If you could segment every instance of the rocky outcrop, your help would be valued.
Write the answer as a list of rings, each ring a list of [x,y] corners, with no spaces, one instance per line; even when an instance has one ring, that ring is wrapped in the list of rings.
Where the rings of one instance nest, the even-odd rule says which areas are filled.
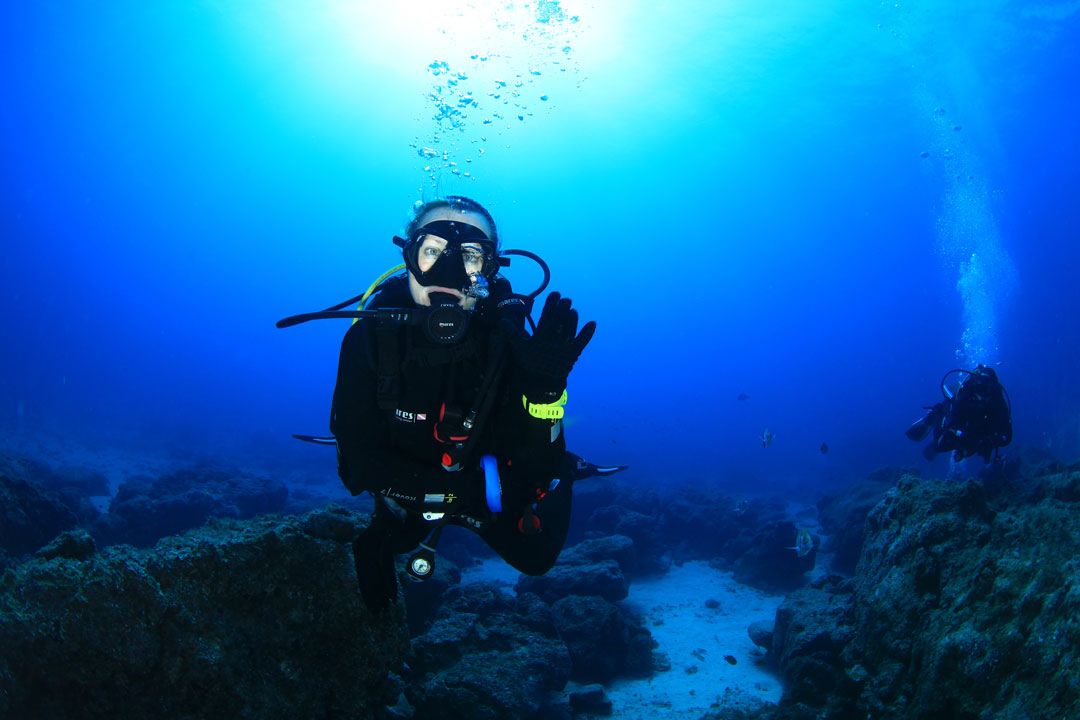
[[[34,558],[0,576],[0,717],[69,718],[238,717],[251,718],[339,717],[372,718],[385,703],[386,674],[401,664],[407,646],[404,625],[397,610],[375,618],[364,609],[356,589],[349,543],[361,526],[360,517],[330,509],[291,520],[218,521],[188,535],[166,539],[150,550],[114,546],[77,561],[65,549],[50,559]],[[76,537],[69,547],[82,554],[87,546]]]
[[[199,466],[156,477],[136,477],[122,483],[110,503],[108,513],[102,516],[92,528],[92,533],[101,545],[124,543],[145,547],[164,537],[201,526],[210,518],[250,518],[262,514],[281,512],[286,506],[288,490],[284,483],[276,479],[204,466]]]
[[[793,546],[796,531],[788,520],[786,507],[781,498],[735,498],[694,487],[681,487],[669,496],[655,493],[631,494],[613,498],[619,504],[603,505],[604,496],[597,490],[582,497],[582,511],[596,504],[586,524],[588,538],[601,538],[614,534],[628,537],[634,543],[633,569],[623,571],[638,575],[663,574],[671,564],[694,560],[708,560],[713,567],[740,572],[740,581],[768,591],[793,588],[805,584],[804,574],[814,566],[814,556],[797,556],[784,548]]]
[[[0,475],[0,555],[5,554],[14,558],[36,551],[62,532],[74,528],[80,521],[79,515],[54,493],[44,491],[22,478]]]
[[[550,604],[572,595],[599,596],[610,602],[626,599],[629,591],[629,585],[618,562],[612,558],[588,562],[579,562],[571,555],[564,561],[561,557],[559,562],[544,576],[521,576],[515,587],[517,593],[534,593]]]
[[[1080,524],[1080,469],[1046,475],[1020,487],[994,469],[982,481],[940,482],[905,476],[866,517],[866,534],[856,576],[850,582],[828,577],[813,588],[791,594],[778,611],[772,650],[788,685],[776,717],[876,717],[905,719],[944,717],[966,720],[1072,716],[1080,706]]]
[[[1028,502],[1017,504],[1009,497],[990,498],[980,482],[929,483],[906,477],[867,518],[866,544],[855,585],[856,636],[853,655],[859,657],[869,673],[861,701],[871,711],[903,717],[935,717],[976,718],[989,709],[995,717],[1059,717],[1064,708],[1080,706],[1080,542],[1080,472],[1048,477],[1040,483],[1045,491]]]
[[[594,596],[571,596],[556,601],[551,608],[555,626],[566,644],[571,658],[571,680],[582,683],[607,683],[618,677],[650,677],[653,672],[653,653],[656,643],[651,634],[644,626],[640,617],[633,615],[619,606]]]
[[[854,574],[856,565],[862,551],[865,520],[870,511],[882,500],[885,494],[905,475],[918,476],[918,471],[883,468],[871,474],[864,479],[839,493],[828,495],[820,499],[817,504],[820,525],[827,537],[824,550],[833,555],[831,567],[833,571],[849,575]]]
[[[817,547],[811,536],[809,549],[804,552],[797,548],[799,529],[792,521],[769,522],[757,532],[751,545],[733,564],[734,578],[740,583],[771,592],[786,592],[800,587],[805,581],[804,575],[815,567]]]
[[[785,688],[784,705],[789,708],[824,709],[823,717],[832,718],[854,718],[860,670],[853,664],[849,670],[844,652],[854,635],[852,592],[851,582],[834,575],[827,577],[788,595],[776,614],[776,620],[771,639],[773,659],[779,667]]]
[[[569,678],[571,666],[570,655],[554,624],[550,608],[534,594],[524,593],[514,597],[497,584],[476,583],[451,588],[435,620],[428,631],[413,641],[413,656],[405,694],[417,718],[474,719],[529,718],[542,713],[551,704],[568,702],[561,692]]]

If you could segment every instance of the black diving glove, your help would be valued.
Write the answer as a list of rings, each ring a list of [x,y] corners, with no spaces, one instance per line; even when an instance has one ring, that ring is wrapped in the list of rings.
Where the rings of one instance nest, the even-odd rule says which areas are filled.
[[[568,376],[581,353],[593,337],[596,327],[595,321],[586,322],[578,333],[578,312],[572,308],[570,299],[561,297],[557,291],[548,295],[535,331],[530,337],[523,329],[507,324],[514,361],[520,371],[521,390],[532,403],[550,403],[558,399],[565,390]]]

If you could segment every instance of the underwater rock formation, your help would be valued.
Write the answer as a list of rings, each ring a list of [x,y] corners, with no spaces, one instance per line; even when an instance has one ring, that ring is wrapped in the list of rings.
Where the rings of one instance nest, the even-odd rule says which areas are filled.
[[[418,718],[463,719],[528,718],[553,702],[567,702],[561,693],[570,675],[571,661],[567,648],[556,629],[550,608],[534,594],[524,593],[514,597],[494,583],[476,583],[451,588],[435,620],[427,632],[413,641],[413,655],[405,693]]]
[[[144,477],[133,478],[121,484],[110,504],[108,513],[100,517],[91,532],[101,545],[124,543],[145,547],[164,537],[201,526],[211,517],[244,519],[262,514],[282,512],[289,496],[287,486],[279,480],[206,467],[194,467],[154,478]]]
[[[899,479],[905,475],[919,475],[918,471],[889,468],[882,468],[840,493],[825,496],[818,501],[819,521],[827,537],[824,550],[833,554],[831,569],[849,576],[854,574],[856,564],[862,551],[866,516],[882,499],[887,491],[895,486]]]
[[[240,717],[256,719],[310,717],[372,718],[391,698],[384,697],[386,674],[403,662],[407,640],[399,611],[374,617],[366,611],[357,592],[349,542],[362,526],[358,515],[331,508],[302,518],[216,521],[206,528],[163,541],[149,551],[124,546],[108,548],[81,561],[61,557],[30,560],[0,576],[0,718],[67,718]]]
[[[778,611],[772,651],[788,684],[780,707],[772,717],[798,717],[803,712],[831,717],[954,718],[961,720],[1067,717],[1080,705],[1080,467],[1019,486],[989,472],[985,481],[939,482],[905,476],[867,516],[865,544],[856,575],[850,582],[828,577],[812,588],[791,594]]]
[[[598,596],[610,602],[626,599],[629,591],[629,585],[617,561],[611,558],[592,562],[576,563],[572,555],[566,561],[562,559],[544,576],[521,576],[515,587],[517,593],[535,593],[548,603],[553,603],[562,598],[573,595]]]
[[[591,512],[584,527],[588,528],[587,538],[598,538],[612,534],[628,536],[634,543],[634,573],[642,576],[665,573],[673,560],[677,563],[693,560],[707,560],[715,567],[730,570],[745,554],[760,554],[763,530],[787,519],[787,509],[782,498],[739,499],[693,487],[679,487],[669,495],[653,493],[609,497],[609,490],[592,490],[575,497],[575,512]],[[813,567],[813,563],[795,563],[805,570],[794,569],[795,579],[781,583],[785,588],[803,584],[802,572]],[[774,589],[775,583],[766,582],[762,589]]]
[[[572,667],[570,679],[580,683],[607,683],[619,677],[650,677],[653,672],[653,653],[656,643],[648,629],[644,627],[642,620],[619,606],[594,596],[569,596],[556,601],[551,608],[555,626],[570,652]]]
[[[756,533],[753,543],[734,563],[733,572],[735,580],[743,584],[771,592],[783,592],[792,590],[804,584],[804,575],[814,568],[817,550],[816,545],[810,544],[807,552],[803,554],[795,547],[798,529],[792,521],[770,522]]]
[[[17,558],[40,548],[62,532],[75,527],[80,520],[79,515],[53,493],[43,491],[24,479],[0,474],[0,570]],[[10,556],[10,560],[4,561],[3,555]]]

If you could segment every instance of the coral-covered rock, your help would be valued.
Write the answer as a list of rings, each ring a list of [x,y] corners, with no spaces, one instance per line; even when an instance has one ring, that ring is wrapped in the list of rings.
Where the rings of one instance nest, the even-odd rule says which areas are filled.
[[[402,663],[407,641],[399,612],[373,617],[364,607],[356,590],[349,545],[306,534],[301,520],[280,521],[267,518],[245,522],[221,521],[183,537],[167,539],[154,549],[106,548],[85,561],[33,559],[0,576],[0,717],[51,718],[243,717],[247,718],[344,717],[371,718],[389,700],[382,691],[388,672]]]
[[[903,474],[918,474],[913,471],[907,472],[886,468],[871,474],[864,480],[854,484],[843,492],[823,497],[817,503],[820,525],[828,537],[824,550],[833,553],[832,570],[849,575],[853,574],[862,550],[865,520],[871,509],[881,501],[887,491],[892,488]]]
[[[866,517],[866,538],[855,577],[849,582],[825,581],[789,596],[778,612],[773,651],[788,685],[778,716],[810,712],[832,717],[951,718],[998,718],[1069,717],[1080,704],[1080,551],[1080,472],[1070,471],[1033,478],[1025,489],[1011,482],[933,482],[905,476]]]
[[[618,677],[649,677],[653,669],[653,649],[657,646],[651,634],[643,625],[640,619],[617,606],[598,597],[570,596],[555,602],[552,607],[554,622],[570,653],[572,664],[571,680],[584,683],[606,683]]]
[[[612,714],[613,706],[603,686],[599,684],[589,684],[581,687],[569,693],[569,700],[570,706],[574,712],[598,716],[608,716]]]
[[[641,575],[662,574],[671,566],[667,555],[670,545],[661,535],[657,517],[648,515],[619,506],[610,505],[596,509],[585,524],[589,531],[589,538],[596,539],[613,536],[628,537],[632,542],[635,549],[634,572]]]
[[[804,555],[798,547],[799,528],[790,521],[770,522],[758,531],[750,548],[738,558],[733,567],[734,577],[738,582],[771,592],[781,592],[793,590],[805,583],[805,574],[814,568],[818,542],[810,535],[808,539],[809,549]]]
[[[430,629],[413,642],[414,656],[407,696],[420,718],[470,719],[496,719],[534,716],[564,688],[570,673],[570,657],[554,626],[549,608],[537,596],[527,593],[514,598],[496,584],[478,583],[451,588]]]
[[[151,545],[161,538],[203,525],[211,517],[244,519],[262,514],[279,512],[285,507],[288,496],[288,489],[280,480],[205,467],[196,467],[155,478],[141,477],[132,478],[121,485],[110,503],[109,510],[94,526],[93,533],[102,545],[126,543],[142,547]]]
[[[942,483],[904,479],[867,518],[867,537],[856,583],[857,638],[854,647],[870,675],[863,702],[874,712],[895,713],[902,707],[906,717],[976,717],[990,710],[994,717],[1061,717],[1063,709],[1080,703],[1080,570],[1080,500],[1068,489],[1080,481],[1080,473],[1068,473],[1044,478],[1040,484],[1045,490],[1028,503],[992,502],[980,482]]]
[[[858,692],[857,684],[849,677],[844,663],[843,652],[853,635],[853,615],[850,582],[844,583],[835,575],[809,587],[800,589],[788,595],[777,611],[773,639],[773,655],[780,668],[785,685],[785,704],[807,704],[827,708],[826,717],[846,717],[852,712]]]
[[[586,540],[566,549],[560,557],[559,561],[566,565],[586,565],[609,559],[615,560],[624,576],[631,579],[634,575],[636,568],[636,556],[635,545],[629,537],[615,534]]]
[[[96,553],[96,545],[93,539],[84,529],[74,529],[60,534],[50,543],[36,552],[36,556],[44,559],[63,558],[75,560],[84,560]]]
[[[0,550],[13,557],[24,555],[40,548],[59,534],[76,526],[79,521],[78,515],[54,494],[42,491],[24,479],[0,475]]]
[[[574,595],[594,595],[613,602],[626,598],[629,591],[629,585],[617,561],[610,559],[584,564],[566,564],[561,560],[544,576],[521,576],[515,586],[518,593],[534,593],[542,598],[545,602],[552,603],[562,598]]]

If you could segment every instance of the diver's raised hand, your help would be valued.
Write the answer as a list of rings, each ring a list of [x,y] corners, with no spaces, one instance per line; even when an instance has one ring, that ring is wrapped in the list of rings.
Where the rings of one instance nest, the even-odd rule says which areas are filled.
[[[568,376],[577,360],[594,335],[596,327],[595,321],[587,321],[578,332],[579,317],[569,298],[564,298],[556,291],[548,295],[534,333],[530,336],[517,329],[509,336],[515,363],[520,370],[522,389],[526,397],[532,402],[544,403],[556,401],[565,389]]]

